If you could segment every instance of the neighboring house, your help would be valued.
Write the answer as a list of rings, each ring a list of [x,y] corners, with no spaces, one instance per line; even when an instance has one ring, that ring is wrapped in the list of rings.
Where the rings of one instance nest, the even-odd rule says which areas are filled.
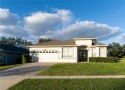
[[[26,46],[29,47],[30,53],[30,54],[32,57],[32,61],[35,62],[78,62],[89,61],[89,57],[107,57],[107,46],[109,46],[98,42],[94,42],[97,40],[94,38],[73,38],[73,39],[62,41],[58,40],[54,40],[49,42],[46,42],[34,45]]]
[[[4,45],[0,44],[0,65],[6,65],[15,64],[19,62],[17,61],[19,57],[20,58],[22,55],[23,54],[28,54],[29,51],[27,49],[21,48],[15,46],[9,45]]]

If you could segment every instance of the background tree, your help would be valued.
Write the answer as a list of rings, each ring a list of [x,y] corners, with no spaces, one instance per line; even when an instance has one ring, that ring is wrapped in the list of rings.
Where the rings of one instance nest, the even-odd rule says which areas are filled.
[[[5,38],[7,37],[1,37],[0,40],[0,44],[5,44],[6,45],[7,44],[19,47],[26,48],[27,45],[32,45],[32,42],[31,41],[27,41],[26,39],[17,38],[13,37]]]
[[[54,39],[50,39],[40,38],[38,41],[38,43],[48,42],[53,40]]]
[[[22,42],[21,38],[16,38],[16,45],[20,47],[21,46],[21,42]]]
[[[123,44],[123,55],[125,55],[125,44]]]
[[[1,37],[0,42],[2,44],[7,44],[8,42],[8,41],[5,37]]]
[[[13,37],[9,37],[7,40],[7,44],[14,45],[16,44],[16,39]]]
[[[96,41],[98,40],[94,39],[92,40],[92,44],[94,44],[98,42]]]
[[[123,53],[123,46],[122,46],[118,43],[113,42],[112,44],[109,44],[109,48],[108,46],[110,53],[110,55],[116,58],[121,57],[122,57]]]

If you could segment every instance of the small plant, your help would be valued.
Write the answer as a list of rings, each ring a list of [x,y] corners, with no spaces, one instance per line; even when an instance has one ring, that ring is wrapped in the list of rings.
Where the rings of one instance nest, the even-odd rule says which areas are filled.
[[[22,56],[22,64],[29,63],[30,61],[30,55],[29,54],[25,54],[23,55]]]
[[[92,62],[115,62],[117,60],[115,58],[111,57],[89,57],[89,61]]]

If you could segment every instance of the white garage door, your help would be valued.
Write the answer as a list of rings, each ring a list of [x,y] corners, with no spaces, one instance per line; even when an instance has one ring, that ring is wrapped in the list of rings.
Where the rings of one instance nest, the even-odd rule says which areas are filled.
[[[58,52],[56,51],[42,51],[44,52],[40,51],[42,52],[38,52],[37,57],[38,55],[38,62],[58,62]]]

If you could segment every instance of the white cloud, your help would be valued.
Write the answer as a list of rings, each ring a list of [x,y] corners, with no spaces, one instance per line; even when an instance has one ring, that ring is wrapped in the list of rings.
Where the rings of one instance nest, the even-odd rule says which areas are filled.
[[[8,26],[0,25],[0,36],[13,37],[27,37],[27,33],[26,32],[22,27],[12,26]]]
[[[47,13],[38,12],[36,13],[35,13],[30,16],[24,18],[25,24],[25,29],[27,29],[30,34],[35,35],[40,35],[38,36],[43,35],[48,31],[51,30],[54,30],[56,26],[60,23],[61,23],[61,21],[58,15],[51,14]]]
[[[0,25],[14,25],[19,23],[19,16],[16,14],[10,12],[9,9],[4,9],[0,8]]]
[[[4,9],[0,8],[0,36],[11,37],[27,37],[27,33],[20,24],[22,24],[20,22],[22,21],[20,20],[18,15],[10,12],[9,9]]]
[[[71,11],[70,10],[66,10],[60,9],[62,10],[58,9],[54,9],[57,13],[57,15],[59,15],[61,19],[63,25],[66,25],[72,22],[72,19],[73,15]]]
[[[28,30],[29,33],[33,35],[36,35],[41,36],[46,34],[51,31],[55,31],[57,28],[62,27],[62,25],[70,23],[71,21],[72,14],[71,13],[69,10],[60,10],[56,9],[55,12],[55,13],[40,12],[36,12],[31,15],[24,18],[25,25],[25,29]]]
[[[105,40],[117,35],[120,34],[121,30],[119,27],[114,27],[104,24],[99,23],[92,21],[80,21],[82,20],[77,21],[76,22],[71,11],[70,10],[58,9],[54,9],[53,12],[49,13],[48,12],[44,12],[38,11],[40,12],[35,12],[28,16],[25,16],[22,23],[18,23],[21,22],[21,21],[18,15],[10,12],[9,9],[1,9],[0,7],[0,36],[9,36],[21,37],[30,40],[32,40],[35,44],[40,37],[46,38],[63,39],[67,39],[79,37],[91,37],[96,38],[99,40]],[[122,35],[121,39],[122,41],[122,37],[123,37]],[[75,23],[72,22],[75,21]]]
[[[125,43],[125,34],[122,34],[122,36],[121,34],[117,40],[120,42]]]
[[[54,33],[50,35],[51,34],[47,35],[44,35],[44,37],[54,37],[62,39],[68,39],[76,37],[90,37],[97,38],[99,40],[105,40],[110,38],[116,35],[120,34],[121,30],[119,27],[112,27],[108,25],[104,24],[97,23],[93,21],[77,21],[76,23],[68,26],[62,29],[57,32],[54,32]]]

